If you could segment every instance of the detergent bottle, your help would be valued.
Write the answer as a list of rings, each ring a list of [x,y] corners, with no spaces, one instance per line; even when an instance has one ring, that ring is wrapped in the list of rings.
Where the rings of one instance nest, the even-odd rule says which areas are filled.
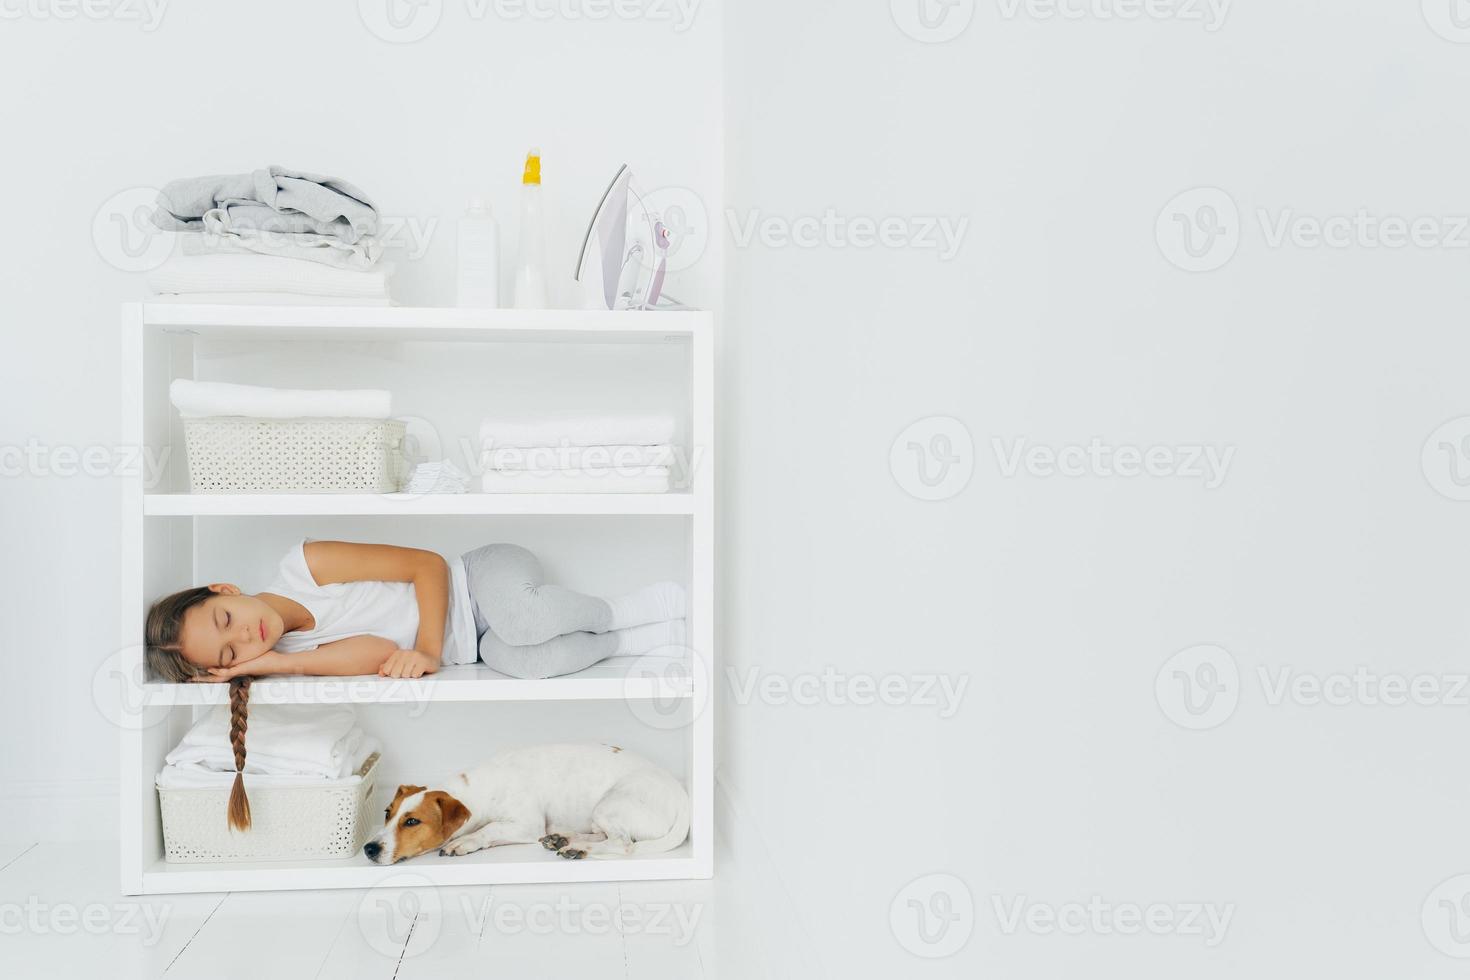
[[[523,173],[519,236],[514,278],[513,306],[517,309],[545,309],[548,305],[545,247],[545,231],[541,184],[541,160],[539,148],[532,148],[527,156]]]

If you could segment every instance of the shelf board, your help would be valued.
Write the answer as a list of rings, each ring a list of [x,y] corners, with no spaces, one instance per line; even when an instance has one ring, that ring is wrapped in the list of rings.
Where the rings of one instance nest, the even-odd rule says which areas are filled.
[[[246,339],[274,341],[602,343],[686,343],[711,323],[711,314],[701,311],[666,311],[660,312],[576,310],[520,310],[413,307],[213,305],[176,303],[142,303],[142,325],[180,334],[216,339]]]
[[[457,886],[516,883],[561,883],[627,880],[656,880],[710,878],[712,869],[694,857],[692,843],[688,839],[679,848],[661,854],[612,859],[571,861],[561,858],[537,844],[500,846],[456,858],[428,854],[390,866],[376,866],[360,855],[344,859],[286,862],[199,864],[170,864],[160,859],[143,870],[144,894],[255,890],[396,887],[414,884]]]
[[[689,699],[693,694],[691,678],[660,670],[658,676],[646,676],[645,668],[671,666],[674,658],[615,657],[574,674],[548,679],[531,680],[509,677],[482,664],[447,666],[432,676],[416,679],[390,679],[369,675],[349,677],[262,677],[253,682],[250,694],[252,703],[287,704],[377,704],[453,702],[606,700],[620,701]],[[142,685],[142,704],[147,707],[225,704],[228,699],[228,685],[211,683],[149,683]],[[640,666],[637,676],[627,676],[635,662]]]
[[[475,493],[453,494],[222,494],[152,493],[144,495],[144,515],[155,517],[204,516],[406,516],[633,515],[693,515],[696,501],[692,493],[677,492],[658,494],[547,494]]]

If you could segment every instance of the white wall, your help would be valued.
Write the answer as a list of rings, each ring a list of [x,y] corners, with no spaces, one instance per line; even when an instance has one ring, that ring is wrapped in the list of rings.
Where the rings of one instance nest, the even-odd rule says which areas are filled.
[[[950,26],[974,20],[949,43],[923,44],[900,31],[889,7],[913,20],[918,0],[868,4],[742,0],[727,14],[727,201],[736,218],[947,216],[971,221],[960,253],[947,263],[925,249],[729,246],[725,326],[724,591],[729,656],[765,674],[944,675],[970,684],[954,718],[931,708],[753,703],[724,709],[737,740],[722,782],[773,858],[768,969],[784,976],[1450,976],[1458,967],[1421,930],[1421,904],[1441,881],[1470,869],[1463,844],[1470,793],[1459,762],[1467,707],[1271,705],[1257,672],[1464,674],[1467,511],[1435,490],[1421,470],[1421,446],[1441,422],[1470,414],[1464,216],[1470,50],[1437,36],[1416,4],[1344,0],[1232,4],[1218,30],[1178,20],[1107,20],[1093,12],[1144,6],[1066,2],[1082,19],[1044,19],[1045,6],[1006,1],[955,4]],[[1086,446],[1096,436],[1108,445],[1234,447],[1224,485],[1209,491],[1193,478],[1003,475],[991,442]],[[1210,949],[1196,936],[1003,933],[994,904],[1089,902],[1236,905],[1224,943]],[[1362,207],[1378,218],[1432,216],[1458,247],[1271,247],[1256,215],[1351,216]],[[1173,653],[1201,644],[1222,645],[1239,669],[1234,716],[1208,731],[1173,724],[1155,699],[1155,677]],[[890,468],[890,445],[908,425],[936,415],[961,419],[974,445],[950,444],[974,474],[965,490],[939,503],[911,497]],[[1225,188],[1241,213],[1216,247],[1239,249],[1222,269],[1189,274],[1171,209],[1160,248],[1155,222],[1175,195],[1198,186]],[[965,951],[930,963],[910,954],[890,928],[890,911],[915,950],[941,950],[914,936],[916,897],[937,936],[935,892],[901,890],[931,872],[962,878],[976,911]],[[1178,682],[1167,672],[1164,699],[1181,718]],[[896,472],[920,488],[906,445]],[[1432,453],[1434,479],[1448,487],[1445,457]]]
[[[368,191],[399,232],[396,297],[407,304],[453,305],[456,220],[473,194],[488,191],[502,221],[507,265],[514,244],[521,163],[529,145],[543,148],[552,268],[570,273],[587,219],[618,163],[629,162],[647,190],[665,188],[660,204],[707,200],[717,208],[722,181],[720,0],[616,7],[645,17],[590,17],[607,6],[447,2],[393,7],[434,29],[415,43],[389,43],[372,32],[390,4],[166,2],[156,26],[127,18],[148,8],[127,3],[99,20],[60,0],[37,0],[0,8],[0,72],[7,94],[0,106],[7,235],[0,236],[0,283],[9,355],[0,360],[5,405],[0,430],[7,476],[0,480],[0,517],[8,560],[0,574],[9,650],[0,691],[0,796],[62,798],[62,804],[18,807],[51,836],[114,834],[109,798],[115,793],[115,739],[92,699],[93,670],[118,648],[118,504],[115,478],[55,474],[69,465],[63,447],[115,449],[118,441],[118,304],[146,292],[130,252],[148,257],[128,192],[180,176],[241,171],[276,163],[344,177]],[[716,308],[721,284],[718,241],[706,259],[673,275],[669,290],[681,299]],[[13,452],[33,444],[46,450],[17,468]],[[570,11],[541,20],[532,11]]]

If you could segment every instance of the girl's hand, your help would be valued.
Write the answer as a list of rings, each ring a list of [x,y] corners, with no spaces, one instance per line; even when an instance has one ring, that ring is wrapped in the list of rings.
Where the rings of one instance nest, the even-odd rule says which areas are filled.
[[[207,674],[194,677],[193,682],[214,683],[227,682],[238,676],[258,676],[279,673],[288,673],[289,669],[286,656],[272,649],[256,658],[246,661],[241,664],[223,668],[208,668]]]
[[[380,676],[392,678],[416,678],[436,672],[440,665],[440,657],[409,649],[398,649],[383,662],[378,671]]]

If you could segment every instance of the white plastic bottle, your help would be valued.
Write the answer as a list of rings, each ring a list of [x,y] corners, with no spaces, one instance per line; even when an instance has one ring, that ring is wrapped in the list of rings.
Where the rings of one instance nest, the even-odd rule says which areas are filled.
[[[541,195],[541,161],[539,149],[533,148],[527,155],[523,176],[522,197],[518,248],[515,267],[513,304],[515,309],[543,309],[549,307],[548,299],[546,269],[544,216]]]
[[[490,208],[483,198],[477,197],[471,200],[469,208],[458,221],[458,307],[495,308],[499,306],[499,227]]]

